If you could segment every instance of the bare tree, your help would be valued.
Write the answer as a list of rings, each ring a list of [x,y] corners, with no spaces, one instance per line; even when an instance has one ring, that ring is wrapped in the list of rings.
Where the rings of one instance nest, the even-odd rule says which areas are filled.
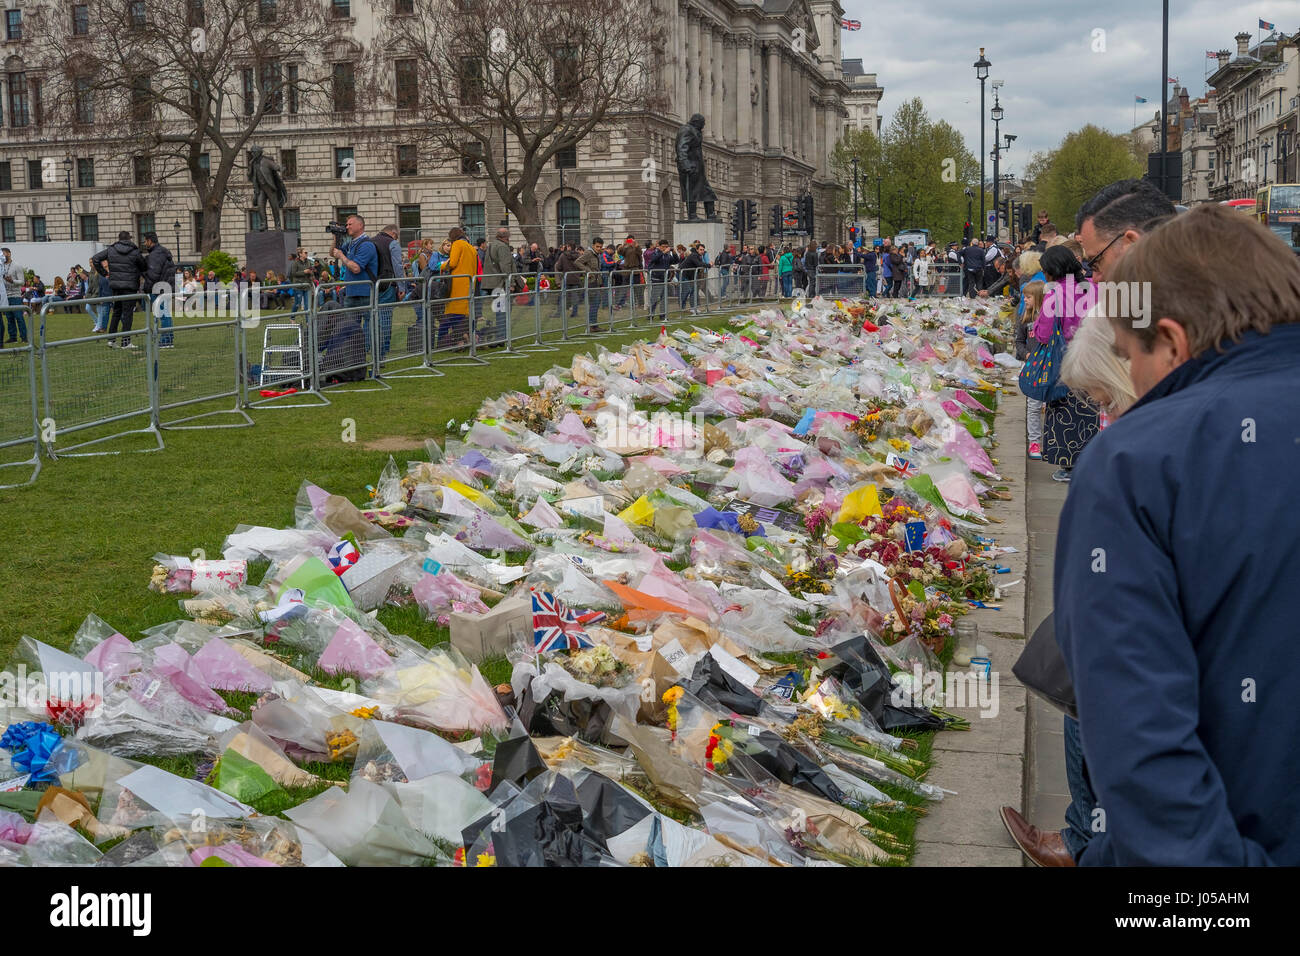
[[[159,186],[173,179],[187,179],[194,190],[202,216],[201,251],[220,248],[220,215],[233,186],[245,184],[233,178],[260,126],[283,115],[317,109],[349,82],[349,74],[331,68],[330,44],[343,38],[343,24],[321,0],[49,0],[29,11],[29,34],[41,40],[23,48],[26,69],[43,79],[48,123],[67,138],[92,138],[121,147],[123,163],[134,168],[128,181]]]
[[[528,241],[545,245],[537,185],[547,164],[562,150],[575,148],[594,128],[617,115],[667,109],[667,101],[661,87],[663,48],[661,17],[652,4],[637,2],[584,3],[562,0],[410,0],[411,15],[388,19],[372,47],[368,75],[392,79],[375,83],[376,94],[395,108],[397,124],[415,138],[424,153],[444,162],[449,158],[487,177],[508,211],[516,217]],[[503,154],[503,137],[510,154],[509,162]]]

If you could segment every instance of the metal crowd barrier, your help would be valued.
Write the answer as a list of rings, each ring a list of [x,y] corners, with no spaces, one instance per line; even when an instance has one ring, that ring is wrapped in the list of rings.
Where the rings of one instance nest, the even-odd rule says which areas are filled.
[[[255,422],[242,408],[244,397],[243,321],[247,311],[258,315],[259,304],[250,299],[260,293],[254,288],[244,288],[233,294],[225,311],[229,318],[177,325],[176,318],[197,316],[207,319],[222,310],[209,311],[207,297],[201,300],[170,294],[151,295],[147,320],[154,351],[153,377],[157,398],[157,413],[160,427],[172,430],[249,427]],[[163,412],[227,398],[234,400],[233,408],[212,410],[163,421]],[[211,424],[184,424],[215,416],[236,415],[239,421]]]
[[[322,283],[317,287],[311,325],[312,352],[315,357],[316,383],[318,391],[363,382],[370,383],[362,387],[345,388],[349,392],[364,392],[392,389],[378,374],[379,357],[383,348],[385,330],[391,337],[391,324],[385,324],[385,316],[378,310],[376,286],[362,279]],[[348,294],[359,291],[364,284],[363,295]],[[386,320],[391,323],[391,313]]]
[[[111,304],[113,313],[108,332],[51,340],[48,326],[51,304],[47,303],[41,308],[39,358],[41,364],[44,420],[41,439],[50,458],[120,453],[73,451],[134,434],[152,434],[157,446],[139,451],[158,451],[165,446],[160,432],[156,342],[148,320],[148,296],[141,294],[83,299],[85,305]],[[55,449],[60,436],[134,419],[146,415],[149,424]],[[145,311],[143,327],[134,327],[134,312]]]
[[[319,389],[313,334],[316,288],[313,283],[286,283],[278,284],[275,291],[289,297],[289,311],[263,315],[260,310],[255,314],[241,316],[241,363],[244,394],[243,408],[278,409],[304,407],[323,407],[332,403]],[[248,395],[250,388],[259,396],[250,401]]]
[[[376,375],[388,379],[441,377],[446,374],[430,363],[432,329],[427,317],[432,314],[427,297],[432,280],[425,278],[380,279],[376,286],[381,318],[374,332],[380,339],[372,348],[376,357]]]
[[[861,297],[868,294],[866,288],[867,275],[864,263],[819,264],[814,281],[815,294],[826,296],[850,296]]]
[[[36,350],[34,344],[34,323],[28,307],[20,305],[2,307],[3,317],[0,321],[0,336],[18,339],[18,335],[9,335],[10,331],[18,332],[21,317],[25,341],[0,351],[0,449],[31,446],[31,457],[18,461],[0,462],[0,469],[25,467],[32,469],[26,480],[9,484],[0,484],[0,488],[22,487],[35,481],[40,472],[42,464],[40,456],[41,426],[38,403]]]
[[[963,271],[960,263],[941,262],[932,262],[930,272],[930,280],[928,290],[930,295],[946,297],[954,297],[962,295]]]

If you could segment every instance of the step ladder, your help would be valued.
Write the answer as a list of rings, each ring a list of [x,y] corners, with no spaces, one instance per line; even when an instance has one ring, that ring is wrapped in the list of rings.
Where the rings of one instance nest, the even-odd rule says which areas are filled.
[[[305,367],[301,327],[295,323],[282,324],[271,324],[264,327],[264,339],[262,361],[259,379],[259,387],[277,386],[298,380],[300,389],[307,389],[307,375],[303,373]]]

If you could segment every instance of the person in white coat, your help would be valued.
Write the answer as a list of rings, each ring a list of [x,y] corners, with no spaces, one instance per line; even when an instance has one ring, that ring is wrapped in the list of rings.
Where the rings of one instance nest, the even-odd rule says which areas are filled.
[[[928,295],[930,282],[930,261],[928,249],[922,249],[917,255],[912,264],[912,274],[914,285],[912,297]]]

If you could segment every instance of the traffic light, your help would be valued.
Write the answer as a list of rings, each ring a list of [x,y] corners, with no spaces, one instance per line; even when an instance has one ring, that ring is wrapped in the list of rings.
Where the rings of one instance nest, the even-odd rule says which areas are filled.
[[[859,229],[855,226],[851,226],[849,230],[850,246],[857,249],[859,236],[858,235]]]
[[[784,228],[784,216],[781,204],[775,204],[770,207],[771,225],[770,232],[774,235],[782,235]]]
[[[966,242],[969,243],[973,235],[972,223],[969,221],[965,221],[963,232],[963,237]]]
[[[731,233],[733,238],[740,239],[744,230],[744,219],[745,213],[744,200],[738,199],[734,201],[731,216]]]
[[[1001,199],[999,202],[999,217],[998,221],[999,229],[1002,222],[1010,223],[1010,199]]]
[[[748,200],[746,204],[746,232],[757,233],[757,208],[756,201],[752,200]]]
[[[1020,229],[1023,234],[1028,234],[1032,232],[1034,218],[1033,215],[1033,208],[1031,203],[1022,203],[1020,207]]]
[[[798,230],[809,234],[813,233],[814,212],[813,197],[809,193],[798,198],[796,206],[798,214]]]

